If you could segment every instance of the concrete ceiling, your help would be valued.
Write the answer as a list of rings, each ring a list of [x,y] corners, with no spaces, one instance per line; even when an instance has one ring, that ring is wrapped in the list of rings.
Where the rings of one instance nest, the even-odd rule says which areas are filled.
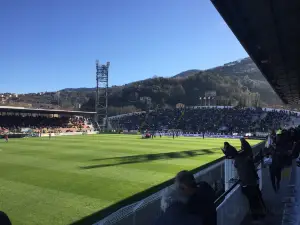
[[[285,104],[300,104],[300,0],[210,0],[214,5],[250,56],[256,64],[270,84]]]

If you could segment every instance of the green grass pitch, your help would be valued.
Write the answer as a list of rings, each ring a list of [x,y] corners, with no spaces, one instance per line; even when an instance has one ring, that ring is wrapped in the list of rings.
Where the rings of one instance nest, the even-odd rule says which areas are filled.
[[[9,139],[9,144],[0,139],[0,209],[8,214],[14,225],[54,225],[68,224],[134,194],[173,177],[180,170],[190,170],[222,156],[220,149],[225,139],[215,139],[187,138],[181,137],[173,139],[169,137],[142,140],[140,136],[122,135],[93,135],[89,136],[74,136],[54,137],[50,140],[46,138]],[[239,140],[227,140],[236,147],[240,147]],[[260,141],[250,141],[251,145]]]

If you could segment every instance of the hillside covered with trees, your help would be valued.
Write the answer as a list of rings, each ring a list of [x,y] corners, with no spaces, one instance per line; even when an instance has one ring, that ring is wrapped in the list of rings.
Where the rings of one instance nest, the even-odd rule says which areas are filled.
[[[143,110],[148,108],[142,98],[149,97],[151,100],[150,108],[154,109],[158,107],[162,108],[169,107],[175,107],[176,103],[181,103],[190,106],[200,105],[204,103],[198,98],[204,97],[206,91],[216,91],[217,96],[214,100],[214,104],[223,105],[245,105],[250,95],[258,96],[256,101],[252,102],[253,106],[278,106],[282,104],[281,102],[268,83],[250,58],[240,60],[207,70],[188,70],[169,78],[163,77],[156,77],[119,86],[113,86],[109,88],[109,115],[114,115]],[[30,103],[32,107],[45,108],[55,108],[78,109],[88,111],[95,111],[95,88],[68,88],[56,92],[32,93],[18,96],[8,103],[12,104]]]
[[[258,102],[253,102],[254,106],[278,106],[282,104],[280,100],[250,58],[245,59],[229,63],[222,66],[206,70],[191,70],[183,72],[170,78],[157,77],[120,86],[114,86],[109,89],[109,111],[110,115],[126,113],[134,111],[145,110],[147,105],[140,98],[147,97],[151,97],[151,108],[164,107],[174,107],[178,103],[182,103],[191,106],[200,105],[204,103],[198,98],[205,96],[205,91],[217,91],[217,96],[214,103],[220,105],[238,105],[245,106],[246,99],[252,94],[259,95]],[[81,108],[84,110],[90,110],[94,109],[94,96]]]

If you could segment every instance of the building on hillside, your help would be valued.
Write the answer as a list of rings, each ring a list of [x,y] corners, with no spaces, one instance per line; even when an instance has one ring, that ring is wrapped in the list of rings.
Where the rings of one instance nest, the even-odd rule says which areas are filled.
[[[206,91],[204,95],[205,96],[200,96],[199,98],[201,106],[216,106],[217,104],[217,94],[215,90],[210,90],[212,91]]]
[[[0,96],[0,102],[1,104],[5,104],[6,100],[6,98],[2,93]]]
[[[151,99],[152,101],[151,97],[145,96],[141,97],[140,96],[140,101],[147,103],[151,103]]]

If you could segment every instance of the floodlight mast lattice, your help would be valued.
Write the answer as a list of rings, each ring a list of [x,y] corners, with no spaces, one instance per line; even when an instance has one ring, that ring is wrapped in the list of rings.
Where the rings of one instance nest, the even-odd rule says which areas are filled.
[[[110,62],[107,62],[106,65],[102,64],[101,65],[97,59],[96,61],[96,92],[95,105],[95,109],[96,113],[95,120],[96,123],[100,123],[100,129],[105,130],[107,129],[108,123],[107,119],[108,117],[108,88],[109,70]]]

